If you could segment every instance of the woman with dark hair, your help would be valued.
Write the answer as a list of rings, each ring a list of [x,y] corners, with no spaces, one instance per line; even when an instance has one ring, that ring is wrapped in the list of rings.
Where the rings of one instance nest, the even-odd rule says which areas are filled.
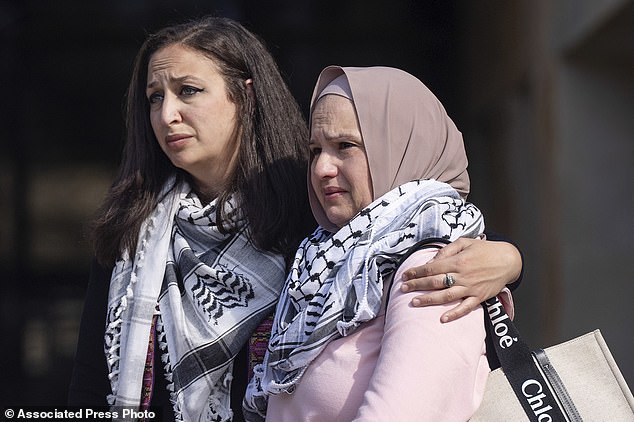
[[[105,391],[112,390],[107,402],[113,406],[146,407],[150,404],[171,402],[177,420],[231,420],[230,392],[233,362],[260,322],[272,313],[285,275],[285,256],[295,250],[300,239],[313,227],[303,178],[307,156],[305,121],[268,51],[256,36],[231,19],[209,18],[164,29],[146,39],[137,56],[127,96],[127,139],[119,172],[95,221],[94,240],[97,257],[84,314],[69,402],[105,404]],[[155,387],[165,380],[155,374],[165,372],[168,389]],[[95,360],[95,352],[103,356],[105,327],[105,359]]]
[[[171,189],[183,180],[193,181],[189,170],[172,163],[157,141],[149,118],[152,104],[147,98],[148,64],[152,55],[166,46],[179,45],[212,61],[225,82],[229,101],[236,105],[237,132],[240,163],[224,182],[207,192],[194,181],[193,187],[197,194],[210,199],[217,196],[216,217],[222,230],[231,230],[223,221],[224,204],[232,192],[241,192],[241,208],[251,227],[250,235],[258,247],[287,254],[293,252],[304,231],[314,225],[305,206],[306,192],[305,183],[295,177],[304,170],[307,149],[302,140],[307,137],[306,125],[298,106],[283,80],[273,59],[259,39],[236,22],[221,18],[210,18],[167,28],[149,37],[137,55],[127,97],[126,114],[127,139],[119,172],[101,210],[93,230],[98,260],[102,265],[112,265],[122,249],[134,251],[139,230],[143,222],[155,208],[167,183],[171,181]],[[302,212],[296,212],[298,206]]]
[[[305,178],[308,156],[306,124],[275,63],[263,43],[241,25],[227,18],[207,18],[166,28],[148,37],[137,54],[127,96],[126,119],[127,137],[119,171],[94,224],[95,261],[93,265],[82,320],[69,397],[71,405],[142,409],[162,405],[165,419],[229,421],[242,419],[238,409],[248,378],[249,364],[261,358],[269,331],[266,321],[273,312],[294,250],[316,224],[310,212]],[[520,259],[512,259],[511,269],[488,271],[500,286],[515,279],[521,267]],[[469,270],[451,264],[457,280],[468,280]]]

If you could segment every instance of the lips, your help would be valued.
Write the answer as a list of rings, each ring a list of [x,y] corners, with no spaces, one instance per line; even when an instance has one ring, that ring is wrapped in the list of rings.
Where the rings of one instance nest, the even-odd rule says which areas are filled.
[[[331,186],[329,187],[324,187],[322,190],[323,193],[325,198],[328,199],[335,198],[345,193],[347,191],[342,188],[335,186]]]
[[[185,139],[191,138],[191,135],[185,134],[173,134],[165,137],[165,140],[167,144],[171,144],[176,143]]]
[[[165,137],[165,141],[166,147],[173,151],[180,151],[186,148],[189,142],[193,135],[183,134],[173,134]]]

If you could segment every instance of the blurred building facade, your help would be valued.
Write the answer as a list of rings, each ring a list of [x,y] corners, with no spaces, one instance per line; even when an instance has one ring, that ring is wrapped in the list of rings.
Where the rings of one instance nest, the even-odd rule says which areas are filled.
[[[629,260],[634,258],[634,195],[629,185],[634,179],[634,0],[481,1],[477,2],[359,1],[308,1],[300,5],[290,1],[157,1],[61,2],[33,1],[0,2],[0,77],[4,99],[0,106],[6,125],[0,125],[0,271],[4,274],[0,289],[0,323],[5,334],[0,360],[0,369],[6,380],[0,395],[7,404],[64,404],[91,256],[86,237],[87,225],[109,184],[117,164],[123,136],[122,103],[134,56],[146,33],[171,23],[210,13],[236,18],[264,38],[277,60],[304,112],[319,71],[328,64],[398,66],[418,76],[439,96],[465,136],[472,180],[471,200],[483,209],[489,226],[517,242],[525,256],[524,285],[516,292],[517,324],[534,346],[547,346],[600,327],[630,386],[634,383],[633,296],[634,271]]]

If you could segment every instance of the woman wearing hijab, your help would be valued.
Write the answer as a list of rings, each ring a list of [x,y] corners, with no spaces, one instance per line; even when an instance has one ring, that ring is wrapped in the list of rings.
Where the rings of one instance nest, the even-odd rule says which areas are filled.
[[[441,324],[440,317],[451,304],[421,308],[410,307],[411,293],[402,292],[402,273],[425,262],[447,243],[460,238],[483,239],[484,221],[479,209],[464,201],[470,188],[467,170],[467,159],[461,135],[436,97],[417,78],[400,70],[386,67],[346,68],[331,66],[320,73],[311,104],[309,194],[312,211],[320,227],[300,245],[278,305],[267,353],[248,389],[244,404],[248,420],[296,421],[406,420],[468,420],[481,401],[489,369],[485,351],[485,331],[481,306],[451,324]],[[507,290],[502,295],[509,309],[513,307]]]

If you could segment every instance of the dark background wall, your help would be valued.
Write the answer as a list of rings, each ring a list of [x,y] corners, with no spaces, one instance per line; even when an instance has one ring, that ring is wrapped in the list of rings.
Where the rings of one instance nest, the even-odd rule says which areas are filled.
[[[632,298],[632,270],[620,263],[633,257],[631,217],[634,205],[631,189],[634,129],[628,119],[634,99],[632,82],[634,9],[631,1],[578,2],[574,9],[569,1],[470,2],[397,0],[311,1],[146,1],[113,0],[108,2],[27,0],[19,2],[0,1],[0,113],[3,122],[0,126],[0,324],[3,334],[0,362],[2,404],[63,404],[65,399],[91,254],[85,236],[87,224],[109,184],[119,157],[123,136],[122,104],[134,56],[147,33],[172,23],[207,14],[225,15],[241,22],[265,40],[305,113],[316,77],[326,64],[399,66],[420,78],[435,92],[465,135],[473,186],[471,199],[484,210],[489,226],[515,240],[526,254],[525,283],[516,294],[518,325],[535,345],[543,346],[601,327],[630,384],[634,378],[631,324],[634,320],[627,298]],[[598,250],[580,246],[602,240],[603,210],[592,199],[601,192],[604,200],[621,202],[609,217],[620,223]],[[608,191],[592,184],[587,169],[607,175],[611,182]],[[609,295],[612,305],[594,302],[597,288]],[[607,157],[597,164],[593,159],[599,152]],[[602,116],[596,109],[614,111]],[[592,261],[592,273],[583,266]]]

